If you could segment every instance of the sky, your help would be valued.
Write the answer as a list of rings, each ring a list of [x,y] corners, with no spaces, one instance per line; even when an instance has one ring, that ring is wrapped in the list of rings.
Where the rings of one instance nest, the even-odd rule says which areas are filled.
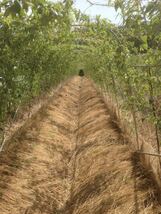
[[[81,12],[91,16],[92,17],[96,17],[94,16],[99,15],[103,18],[107,18],[106,19],[111,21],[113,23],[117,24],[121,24],[121,19],[117,12],[116,12],[114,8],[110,7],[95,6],[89,7],[91,5],[86,1],[88,0],[74,0],[74,4],[75,8],[76,8],[82,11]],[[91,0],[89,1],[94,2],[106,4],[107,0]],[[58,0],[50,0],[54,2],[60,1]]]
[[[113,23],[117,24],[121,23],[121,19],[118,15],[118,14],[115,10],[114,8],[110,7],[97,6],[93,6],[89,8],[90,4],[85,0],[74,0],[74,4],[76,8],[81,10],[81,12],[84,12],[89,15],[93,17],[97,15],[101,15],[102,18],[105,18],[109,20]],[[99,3],[97,2],[105,4],[107,2],[104,0],[99,0],[95,1],[95,2]],[[94,0],[90,0],[93,2],[94,2]]]

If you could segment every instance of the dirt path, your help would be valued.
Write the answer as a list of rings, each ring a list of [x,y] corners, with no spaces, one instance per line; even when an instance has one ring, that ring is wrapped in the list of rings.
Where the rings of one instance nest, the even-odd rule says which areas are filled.
[[[0,214],[89,214],[125,214],[136,213],[157,214],[161,213],[161,209],[158,202],[155,189],[147,175],[143,171],[137,160],[128,150],[128,145],[124,145],[119,130],[113,122],[102,99],[90,81],[84,78],[74,77],[63,86],[49,104],[44,111],[39,113],[29,128],[24,133],[11,143],[11,146],[0,157]]]

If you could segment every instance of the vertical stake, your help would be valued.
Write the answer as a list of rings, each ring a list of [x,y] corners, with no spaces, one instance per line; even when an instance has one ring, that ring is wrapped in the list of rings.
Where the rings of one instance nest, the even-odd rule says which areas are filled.
[[[138,132],[137,119],[136,120],[137,117],[136,116],[135,105],[133,101],[131,106],[131,103],[130,106],[133,119],[135,131],[136,139],[137,146],[137,150],[139,150],[139,136]],[[129,96],[133,96],[133,93],[132,88],[130,84],[130,79],[128,76],[128,84],[129,92]]]
[[[149,85],[150,99],[150,104],[152,108],[152,112],[154,117],[156,121],[155,126],[155,132],[157,144],[157,149],[159,155],[160,153],[160,144],[159,140],[158,125],[158,118],[156,113],[156,109],[154,101],[154,92],[153,85],[150,78],[151,78],[152,74],[151,73],[151,69],[149,66],[148,73],[149,77],[148,81]],[[160,162],[160,158],[159,156],[159,160]]]
[[[115,98],[117,107],[117,113],[120,120],[120,116],[119,105],[117,97],[117,91],[116,86],[115,79],[112,73],[111,75],[112,81],[114,93],[115,94]]]

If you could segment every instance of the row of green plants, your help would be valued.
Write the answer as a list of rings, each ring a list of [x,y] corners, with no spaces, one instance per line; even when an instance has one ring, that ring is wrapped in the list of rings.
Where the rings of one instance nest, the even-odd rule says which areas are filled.
[[[70,0],[65,3],[55,3],[44,0],[2,0],[0,3],[0,120],[1,128],[8,117],[13,117],[18,106],[26,104],[41,94],[57,84],[61,80],[70,72],[72,58],[71,55],[72,45],[71,24],[71,19],[69,13],[71,6]]]
[[[157,134],[161,127],[161,29],[161,2],[152,0],[147,3],[144,1],[117,0],[109,1],[110,6],[112,6],[122,15],[122,25],[116,25],[98,16],[93,20],[88,16],[75,9],[72,0],[54,3],[46,0],[2,0],[0,3],[0,111],[0,123],[4,125],[4,121],[10,116],[13,116],[18,106],[27,103],[35,97],[40,95],[59,83],[64,78],[76,72],[79,68],[84,68],[85,72],[101,85],[105,84],[108,91],[115,96],[117,104],[120,105],[119,100],[123,100],[123,108],[130,110],[133,113],[134,119],[137,112],[141,112],[144,119],[148,120],[154,124]],[[157,140],[158,146],[160,142]]]
[[[81,28],[75,32],[83,41],[77,45],[82,55],[81,61],[84,62],[82,65],[91,77],[102,86],[106,85],[107,90],[115,96],[118,107],[120,105],[119,100],[123,100],[122,108],[129,110],[132,112],[134,118],[135,128],[137,128],[136,115],[139,111],[142,115],[142,121],[147,120],[154,124],[156,132],[156,136],[158,151],[160,146],[159,133],[161,129],[161,44],[161,32],[160,28],[161,8],[161,3],[158,1],[148,1],[150,2],[145,4],[145,1],[116,1],[118,0],[112,2],[116,10],[119,10],[122,16],[122,25],[117,26],[109,22],[98,17],[93,22],[87,17],[80,18]]]

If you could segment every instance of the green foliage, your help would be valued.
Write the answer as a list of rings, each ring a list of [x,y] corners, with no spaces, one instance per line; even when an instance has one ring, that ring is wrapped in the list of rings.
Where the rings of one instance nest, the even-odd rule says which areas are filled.
[[[69,25],[71,21],[67,12],[70,10],[69,5],[58,3],[51,3],[45,0],[30,0],[26,1],[22,0],[3,0],[0,4],[0,73],[0,121],[2,121],[9,115],[14,113],[18,105],[25,103],[32,99],[56,84],[62,79],[64,75],[69,73],[71,57],[71,34]]]
[[[125,1],[123,0],[119,1],[110,1],[109,3],[114,5],[116,10],[120,10],[122,15],[123,23],[121,26],[114,25],[105,20],[98,18],[94,21],[81,20],[81,24],[89,28],[82,27],[78,32],[83,48],[82,57],[81,61],[84,61],[84,67],[88,72],[98,83],[106,86],[110,92],[120,97],[124,100],[124,107],[133,111],[141,111],[146,118],[151,120],[152,122],[160,124],[161,118],[161,53],[161,36],[160,19],[161,17],[160,2],[154,2],[152,1],[147,4],[141,1]]]
[[[160,2],[149,1],[146,5],[144,1],[116,0],[108,1],[108,5],[112,6],[121,13],[123,22],[119,27],[98,16],[95,20],[91,20],[88,16],[73,8],[72,0],[55,3],[45,0],[3,0],[0,3],[0,101],[0,120],[3,121],[21,104],[25,103],[52,87],[65,77],[74,73],[81,68],[96,81],[100,84],[105,85],[110,92],[120,97],[124,100],[124,107],[136,111],[141,111],[144,115],[155,123],[161,124],[161,105],[157,103],[161,98],[161,17]],[[155,116],[154,113],[154,105],[155,107]]]

